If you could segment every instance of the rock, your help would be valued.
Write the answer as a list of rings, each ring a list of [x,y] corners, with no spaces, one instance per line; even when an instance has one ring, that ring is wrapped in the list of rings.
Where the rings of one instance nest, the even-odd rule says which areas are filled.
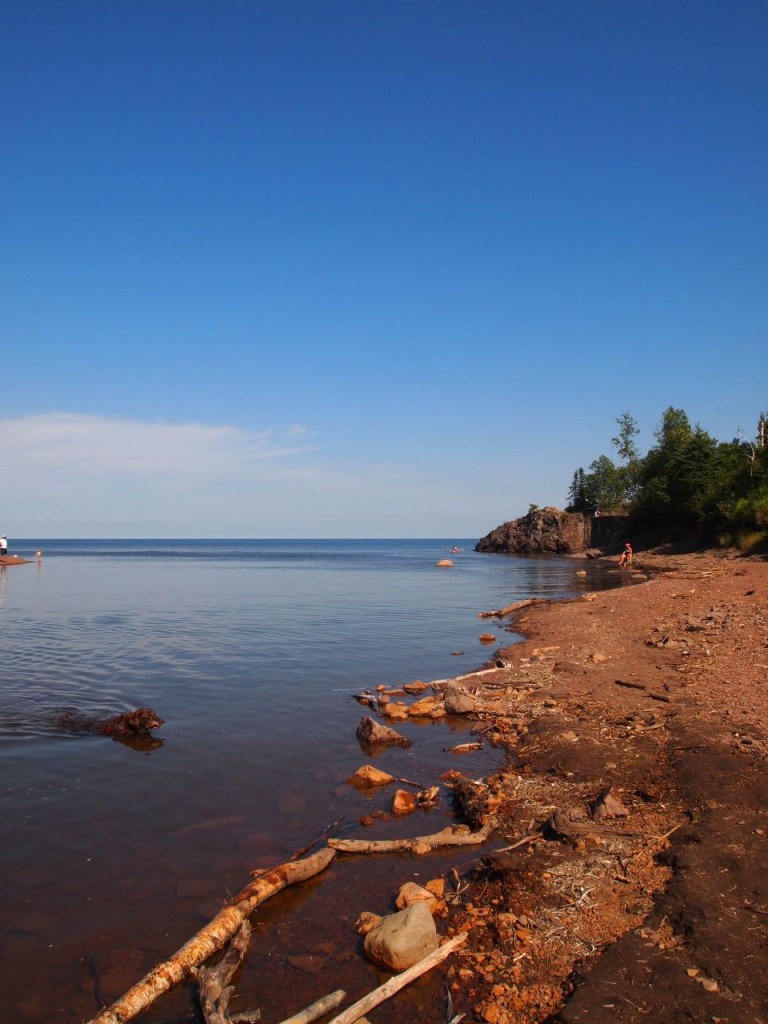
[[[395,901],[398,909],[403,909],[418,902],[426,902],[429,908],[431,913],[435,913],[439,908],[440,901],[433,892],[422,886],[412,881],[401,886]]]
[[[405,815],[413,813],[416,809],[418,805],[416,796],[412,793],[406,790],[398,789],[393,796],[392,807],[392,812],[397,815]]]
[[[502,800],[485,784],[461,777],[454,784],[452,788],[454,801],[462,816],[471,823],[483,826],[493,815],[498,809]]]
[[[479,640],[481,643],[486,644],[494,643],[496,640],[496,636],[492,634],[486,633],[480,634]]]
[[[439,898],[443,897],[445,890],[445,878],[439,877],[425,883],[425,888]]]
[[[451,683],[446,687],[444,701],[444,708],[447,714],[468,714],[476,709],[477,701],[475,697],[468,693],[455,683]]]
[[[356,732],[357,740],[365,747],[388,746],[395,746],[406,747],[410,746],[412,741],[402,736],[394,730],[382,725],[369,717],[364,716],[358,726]]]
[[[409,707],[408,712],[411,717],[428,717],[438,707],[438,697],[434,696],[429,696],[416,702]]]
[[[586,577],[588,573],[584,570],[580,570],[576,572],[576,576],[579,577]]]
[[[482,742],[473,742],[456,745],[450,748],[443,748],[447,751],[455,755],[463,755],[472,752],[478,751],[482,749]]]
[[[437,562],[436,565],[438,567],[453,567],[454,563],[449,559],[444,559]]]
[[[568,513],[552,506],[541,509],[533,509],[524,517],[502,524],[477,543],[475,547],[476,551],[511,553],[548,553],[567,554],[583,552],[591,546],[592,518],[578,513]]]
[[[405,721],[409,716],[409,709],[407,704],[391,701],[382,707],[382,712],[385,717],[397,721]]]
[[[386,916],[364,937],[364,949],[366,956],[375,963],[389,970],[402,971],[412,966],[438,948],[439,940],[433,918],[428,906],[425,902],[419,901],[394,914]]]
[[[381,916],[371,912],[363,911],[359,915],[355,925],[356,930],[360,935],[365,935],[378,925],[382,920]]]
[[[628,816],[630,812],[611,788],[604,792],[597,800],[592,809],[591,816],[594,821],[601,821],[612,818]]]
[[[427,684],[420,680],[415,680],[412,682],[403,684],[402,689],[407,693],[412,695],[421,694],[427,690]]]
[[[362,765],[348,781],[354,785],[363,788],[367,788],[386,785],[395,781],[394,777],[382,771],[371,765]]]
[[[606,663],[608,659],[605,655],[600,652],[593,652],[590,657],[593,664],[601,664]]]
[[[428,807],[436,805],[439,801],[440,790],[438,786],[433,786],[417,792],[416,796],[417,802],[420,807]]]

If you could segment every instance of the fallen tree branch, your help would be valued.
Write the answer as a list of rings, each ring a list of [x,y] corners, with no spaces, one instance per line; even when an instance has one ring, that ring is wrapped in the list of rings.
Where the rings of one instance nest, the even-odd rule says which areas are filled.
[[[267,871],[248,885],[207,924],[169,959],[153,968],[145,977],[108,1008],[104,1009],[87,1024],[124,1024],[145,1010],[161,996],[189,976],[193,969],[201,965],[214,953],[221,949],[238,930],[242,924],[259,905],[288,886],[307,880],[322,871],[335,858],[335,851],[324,846],[318,853],[299,861],[288,862]]]
[[[493,831],[494,824],[490,823],[477,832],[471,832],[464,826],[449,827],[437,833],[408,839],[390,840],[378,840],[328,839],[328,845],[339,852],[358,853],[379,853],[409,851],[419,854],[429,852],[430,849],[448,846],[478,845],[484,843]]]
[[[537,832],[520,839],[508,846],[500,848],[494,850],[492,854],[496,854],[509,852],[528,844],[537,842],[543,838],[542,832]]]
[[[323,997],[315,1002],[305,1009],[279,1023],[282,1024],[309,1024],[329,1012],[337,1008],[343,1001],[347,993],[343,990],[337,990]]]
[[[644,691],[646,690],[646,686],[643,684],[631,681],[627,681],[619,679],[614,680],[615,685],[627,688],[636,689]]]
[[[519,610],[531,606],[551,603],[549,599],[541,598],[528,598],[530,599],[521,600],[503,608],[489,611],[479,612],[477,617],[482,619],[495,617],[500,618],[510,615]]]
[[[486,676],[497,672],[505,666],[498,664],[495,668],[483,669],[451,677],[448,677],[430,681],[427,685],[432,688],[436,688],[443,687],[451,683],[459,683],[468,680]]]
[[[328,1024],[353,1024],[373,1008],[387,999],[441,962],[466,940],[467,933],[460,933],[410,968],[395,976],[332,1019]]]
[[[206,1024],[231,1024],[227,1011],[229,1002],[234,989],[229,982],[242,961],[250,940],[252,929],[248,920],[244,920],[239,929],[232,938],[225,954],[215,966],[202,966],[193,970],[197,977],[200,993],[201,1006]]]

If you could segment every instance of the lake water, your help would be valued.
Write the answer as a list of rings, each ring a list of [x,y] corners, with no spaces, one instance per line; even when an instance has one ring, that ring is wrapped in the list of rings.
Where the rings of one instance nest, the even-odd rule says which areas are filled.
[[[354,736],[364,710],[351,697],[362,688],[458,675],[486,661],[494,648],[481,646],[479,612],[531,596],[562,597],[615,584],[617,577],[593,562],[477,554],[470,539],[404,541],[12,541],[11,551],[31,558],[36,547],[44,548],[43,562],[0,569],[0,622],[3,656],[0,678],[0,895],[3,1020],[11,1024],[86,1021],[191,936],[248,877],[249,870],[281,862],[316,838],[331,821],[351,835],[382,838],[436,831],[452,819],[447,795],[436,810],[363,830],[360,816],[387,807],[392,793],[361,794],[344,782],[366,760]],[[260,1005],[265,1023],[282,1019],[342,984],[354,999],[380,982],[380,972],[362,960],[353,920],[365,909],[387,914],[398,885],[426,870],[439,875],[451,861],[438,854],[428,867],[402,858],[350,859],[333,865],[323,878],[274,899],[254,915],[254,938],[237,986],[244,998],[233,1010]],[[498,751],[485,751],[458,759],[443,748],[470,739],[468,723],[397,725],[414,746],[377,755],[376,766],[430,786],[448,767],[483,776],[502,761]],[[147,705],[166,720],[154,743],[131,747],[104,737],[65,733],[58,722],[65,708],[101,717]],[[409,999],[423,1020],[443,1019],[432,981],[423,981],[395,1007],[378,1011],[377,1021],[396,1020]],[[197,1020],[190,992],[183,987],[141,1019],[164,1022]],[[501,646],[515,639],[493,623]],[[435,567],[446,556],[455,561],[452,570]]]

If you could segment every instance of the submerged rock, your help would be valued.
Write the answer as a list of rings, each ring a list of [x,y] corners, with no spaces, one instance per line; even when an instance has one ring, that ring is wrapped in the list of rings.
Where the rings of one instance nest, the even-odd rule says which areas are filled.
[[[389,746],[396,746],[407,747],[411,745],[412,741],[398,733],[394,730],[382,725],[366,715],[358,725],[356,732],[357,739],[364,747]]]

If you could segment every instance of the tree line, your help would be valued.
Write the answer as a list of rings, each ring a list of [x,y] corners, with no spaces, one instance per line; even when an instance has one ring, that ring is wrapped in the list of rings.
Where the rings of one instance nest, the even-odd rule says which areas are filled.
[[[605,511],[623,511],[629,516],[628,528],[637,536],[656,542],[687,538],[694,542],[735,544],[746,550],[768,545],[768,415],[760,413],[755,437],[747,437],[739,427],[733,440],[720,443],[699,425],[692,426],[685,411],[669,406],[662,415],[661,423],[654,433],[655,443],[642,457],[635,442],[640,428],[629,411],[617,418],[618,432],[610,441],[618,460],[602,454],[588,466],[575,471],[568,493],[568,510],[593,514]]]

